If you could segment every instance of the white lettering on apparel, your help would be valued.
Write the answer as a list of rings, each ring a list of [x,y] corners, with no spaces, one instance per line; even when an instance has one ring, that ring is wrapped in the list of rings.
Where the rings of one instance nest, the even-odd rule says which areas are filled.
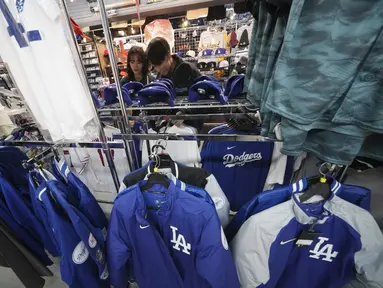
[[[314,248],[314,250],[310,250],[309,252],[313,254],[309,255],[310,258],[319,259],[323,261],[332,262],[334,258],[338,255],[338,252],[336,251],[333,252],[333,245],[331,244],[325,244],[323,247],[322,245],[330,239],[323,237],[318,237],[319,241]],[[320,256],[325,256],[321,259]]]
[[[225,168],[231,168],[235,166],[243,166],[247,163],[255,161],[258,161],[262,159],[262,154],[258,152],[256,153],[252,153],[246,154],[245,150],[242,155],[238,156],[239,155],[228,154],[224,155],[223,158],[223,163],[225,166]]]
[[[181,251],[180,247],[183,247],[182,252],[186,254],[190,255],[191,248],[191,244],[186,242],[185,237],[181,234],[179,232],[177,236],[178,227],[171,226],[170,227],[172,230],[172,238],[171,243],[175,244],[173,246],[173,248],[176,250]]]

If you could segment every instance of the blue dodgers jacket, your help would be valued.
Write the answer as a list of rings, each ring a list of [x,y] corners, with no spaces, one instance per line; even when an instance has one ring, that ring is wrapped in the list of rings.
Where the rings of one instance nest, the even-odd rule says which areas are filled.
[[[3,221],[13,234],[17,240],[18,240],[26,247],[39,259],[46,264],[52,263],[44,250],[44,246],[35,239],[29,234],[27,230],[26,230],[14,220],[9,210],[4,203],[0,200],[0,219]]]
[[[52,231],[59,250],[61,254],[60,267],[61,274],[63,281],[73,288],[92,287],[96,288],[103,287],[109,287],[108,277],[109,275],[105,259],[103,235],[100,228],[94,228],[84,215],[74,207],[68,203],[66,192],[67,189],[65,185],[56,180],[47,180],[40,183],[39,187],[35,191],[35,196],[40,205],[35,206],[39,209],[44,211],[50,220],[45,223],[52,226],[46,228]],[[44,170],[44,172],[49,178],[53,177],[49,172]]]
[[[240,228],[247,219],[253,215],[289,200],[294,192],[307,190],[307,177],[290,186],[286,186],[263,192],[254,197],[254,198],[243,206],[241,208],[234,217],[229,226],[224,230],[229,244]],[[368,189],[363,187],[352,185],[341,184],[332,177],[333,188],[337,196],[351,203],[369,211],[370,209],[371,191]]]
[[[230,250],[214,207],[210,204],[179,189],[170,181],[168,189],[156,183],[150,190],[152,192],[142,192],[140,187],[147,182],[142,181],[119,194],[115,201],[110,221],[107,242],[107,252],[111,283],[116,288],[126,288],[130,279],[135,279],[140,288],[163,287],[183,287],[187,288],[220,287],[240,287]],[[153,210],[148,208],[160,205],[159,210]]]
[[[53,174],[59,179],[61,179],[61,182],[66,185],[67,189],[67,199],[69,203],[77,208],[90,222],[94,227],[102,229],[104,237],[106,239],[106,234],[108,223],[107,219],[104,213],[93,195],[85,184],[77,177],[70,171],[65,161],[65,159],[61,159],[58,164],[55,160],[52,164],[52,167],[56,167],[56,170],[53,170]],[[59,173],[59,175],[55,174]]]
[[[383,288],[383,235],[371,214],[367,211],[337,196],[339,183],[335,182],[331,184],[331,194],[329,199],[325,200],[320,196],[315,195],[306,202],[301,203],[299,197],[305,191],[301,189],[304,185],[303,181],[295,185],[295,189],[290,200],[251,216],[242,226],[230,245],[232,249],[242,287],[277,288],[303,287],[318,288],[340,288],[355,276],[363,287]]]

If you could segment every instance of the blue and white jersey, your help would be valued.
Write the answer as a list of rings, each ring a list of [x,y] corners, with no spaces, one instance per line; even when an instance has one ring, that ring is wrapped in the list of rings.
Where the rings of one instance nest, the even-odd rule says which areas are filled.
[[[201,156],[203,168],[209,171],[216,176],[217,181],[226,195],[230,204],[230,209],[236,211],[248,201],[263,190],[269,171],[273,155],[274,143],[270,141],[260,142],[246,142],[230,141],[226,142],[216,141],[209,141],[203,148],[201,152]],[[244,134],[243,132],[232,130],[228,130],[221,133],[230,134]]]
[[[120,193],[116,198],[110,221],[107,242],[107,252],[111,283],[116,288],[126,288],[130,279],[134,279],[140,287],[170,287],[197,288],[211,287],[224,288],[229,287],[238,288],[239,284],[237,275],[230,251],[222,228],[216,213],[212,205],[188,193],[181,191],[169,179],[169,187],[165,188],[157,183],[147,192],[142,192],[140,187],[147,182],[142,181]],[[160,210],[148,209],[158,205]]]
[[[383,236],[376,222],[368,211],[340,198],[338,194],[342,186],[334,181],[331,185],[332,194],[328,200],[316,195],[310,198],[308,202],[300,203],[299,197],[307,187],[307,183],[304,179],[293,185],[293,194],[290,200],[251,216],[242,226],[231,243],[232,250],[242,287],[285,287],[336,288],[341,287],[355,277],[367,287],[383,287]],[[309,229],[316,232],[309,237],[301,237],[303,231],[307,233]]]
[[[307,183],[306,179],[301,182],[296,183],[291,186],[286,186],[263,192],[254,197],[251,201],[247,202],[235,215],[229,225],[225,230],[225,231],[229,244],[240,228],[247,219],[253,215],[289,200],[291,198],[293,191],[304,191],[307,187],[304,185],[299,185],[299,183]],[[337,196],[351,203],[369,211],[370,209],[371,191],[366,188],[358,186],[337,183],[336,178],[332,178],[335,184],[334,187],[338,187]]]

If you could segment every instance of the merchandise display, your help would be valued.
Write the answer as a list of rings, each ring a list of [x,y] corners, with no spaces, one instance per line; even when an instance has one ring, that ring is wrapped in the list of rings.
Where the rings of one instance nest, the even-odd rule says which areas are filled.
[[[383,250],[383,235],[375,221],[369,212],[340,198],[337,194],[341,188],[340,184],[332,179],[327,179],[331,188],[328,200],[318,193],[312,194],[315,188],[310,188],[310,180],[303,179],[291,186],[292,195],[291,199],[251,216],[241,227],[230,245],[232,249],[241,285],[248,287],[292,287],[341,287],[355,276],[362,283],[368,287],[381,287],[383,283],[383,264],[381,257]],[[294,276],[295,271],[302,271],[303,268],[306,272],[298,277]],[[309,196],[303,200],[304,195]]]
[[[94,114],[85,87],[77,70],[66,36],[62,31],[63,27],[60,17],[59,7],[54,1],[48,5],[41,5],[37,3],[13,1],[0,1],[0,26],[1,58],[7,62],[20,90],[35,118],[43,130],[47,130],[54,141],[66,139],[77,140],[82,139],[88,135],[95,136],[98,132],[94,122]],[[60,74],[66,77],[58,77],[53,71],[60,66]],[[60,58],[55,55],[58,48],[60,52]],[[13,31],[10,35],[9,31]]]
[[[330,163],[346,165],[350,164],[357,155],[381,159],[383,154],[382,146],[376,144],[381,143],[382,123],[382,109],[380,77],[377,73],[382,58],[381,51],[383,43],[381,30],[383,2],[376,2],[371,5],[366,3],[344,10],[332,1],[321,1],[317,0],[310,5],[301,5],[300,1],[293,1],[290,11],[289,24],[281,17],[276,21],[269,17],[269,7],[265,1],[254,1],[257,8],[257,24],[254,24],[250,48],[254,62],[249,69],[248,99],[259,105],[263,114],[264,125],[262,134],[271,137],[275,123],[282,122],[285,144],[282,151],[286,154],[296,156],[304,152],[311,152]],[[355,49],[347,49],[343,42],[348,40],[359,39]],[[329,42],[319,35],[330,35],[334,29],[340,32]],[[302,43],[319,43],[318,46],[304,45]],[[355,21],[355,15],[364,15]],[[332,17],[338,20],[326,22]],[[313,38],[306,38],[308,34],[312,34]],[[346,148],[343,143],[349,143]]]
[[[106,3],[102,1],[38,1],[0,0],[0,95],[0,287],[53,288],[241,288],[383,288],[383,220],[382,205],[383,165],[380,124],[379,71],[383,3],[340,3],[328,0],[274,1],[270,0],[228,1],[137,1],[133,3]]]

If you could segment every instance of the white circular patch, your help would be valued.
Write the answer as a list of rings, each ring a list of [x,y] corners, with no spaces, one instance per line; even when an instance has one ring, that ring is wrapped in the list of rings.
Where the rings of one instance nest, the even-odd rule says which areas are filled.
[[[83,263],[87,260],[89,256],[89,252],[86,247],[83,241],[81,241],[75,248],[73,251],[72,255],[72,259],[74,263],[78,264],[82,264]]]
[[[105,266],[105,268],[103,272],[100,277],[100,279],[104,280],[108,278],[109,276],[109,274],[107,266]]]
[[[89,244],[89,246],[90,248],[94,248],[97,244],[97,240],[95,238],[92,233],[90,233],[88,242]]]
[[[215,206],[216,210],[220,210],[224,207],[225,203],[225,200],[223,198],[217,197],[213,197],[213,199]]]
[[[229,246],[228,248],[228,243],[222,227],[221,225],[221,236],[222,244],[225,250],[228,250]]]

